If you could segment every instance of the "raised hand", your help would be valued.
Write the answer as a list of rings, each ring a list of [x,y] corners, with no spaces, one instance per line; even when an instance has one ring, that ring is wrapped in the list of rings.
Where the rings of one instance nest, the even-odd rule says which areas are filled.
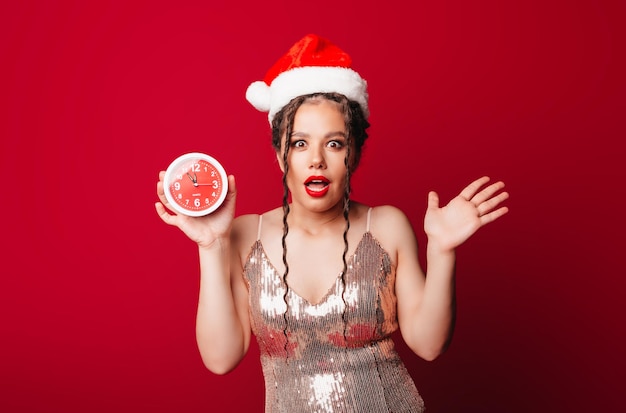
[[[485,187],[489,181],[490,177],[483,177],[476,180],[462,190],[460,194],[454,198],[445,207],[439,207],[439,198],[436,192],[430,192],[428,198],[428,206],[424,222],[424,229],[428,237],[429,243],[442,250],[452,250],[460,245],[473,235],[479,228],[499,218],[508,212],[508,208],[499,205],[509,197],[508,192],[500,192],[505,183],[497,182]]]
[[[232,175],[228,177],[228,193],[224,202],[217,210],[207,216],[199,217],[194,217],[168,212],[172,211],[165,196],[163,182],[165,171],[159,172],[159,181],[157,184],[157,194],[160,201],[155,204],[156,212],[164,222],[169,225],[176,226],[181,230],[193,241],[197,243],[202,247],[207,247],[213,244],[218,239],[228,237],[234,217],[236,198],[236,193],[235,180]]]

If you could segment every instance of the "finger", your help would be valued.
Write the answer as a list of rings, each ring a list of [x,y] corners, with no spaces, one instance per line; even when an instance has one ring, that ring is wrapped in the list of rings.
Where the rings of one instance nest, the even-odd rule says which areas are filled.
[[[466,200],[471,200],[474,195],[478,192],[480,188],[490,180],[490,177],[484,176],[476,180],[466,187],[461,191],[460,196]]]
[[[428,195],[428,203],[427,207],[430,209],[437,208],[439,208],[439,197],[437,193],[433,191],[430,191]]]
[[[157,195],[162,204],[169,208],[169,204],[165,196],[164,187],[163,188],[163,183],[164,182],[161,181],[157,182]]]
[[[169,214],[162,203],[158,202],[155,203],[155,208],[159,216],[166,224],[171,225],[175,225],[174,218],[175,220],[175,216]]]
[[[480,217],[481,225],[482,226],[494,221],[509,212],[509,209],[506,207],[501,207],[494,211],[488,213]]]
[[[159,174],[159,180],[162,181],[164,180],[165,172],[166,171],[160,171]]]
[[[491,198],[495,194],[499,191],[505,187],[504,182],[500,181],[490,185],[474,195],[471,199],[471,202],[475,204],[475,205],[479,205]]]
[[[236,188],[236,184],[234,175],[229,175],[227,179],[228,179],[228,192],[227,196],[230,198],[235,197],[237,192]]]
[[[228,175],[227,179],[228,185],[227,194],[223,204],[219,209],[225,209],[233,211],[236,199],[237,192],[235,179],[233,175]]]
[[[508,192],[502,192],[496,196],[485,201],[478,205],[477,209],[480,216],[484,215],[495,208],[504,201],[509,198]]]

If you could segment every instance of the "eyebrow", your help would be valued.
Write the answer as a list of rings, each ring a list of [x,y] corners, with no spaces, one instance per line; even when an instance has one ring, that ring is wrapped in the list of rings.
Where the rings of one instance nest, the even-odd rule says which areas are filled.
[[[324,138],[330,138],[334,137],[339,136],[346,138],[346,133],[342,131],[334,131],[328,133],[324,135]],[[310,135],[306,133],[302,132],[301,132],[296,131],[292,132],[291,137],[309,137]]]

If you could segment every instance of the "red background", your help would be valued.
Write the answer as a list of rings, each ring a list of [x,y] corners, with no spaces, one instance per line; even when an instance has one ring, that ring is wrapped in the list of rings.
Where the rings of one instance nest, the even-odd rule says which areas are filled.
[[[446,354],[434,362],[423,362],[399,344],[403,356],[431,412],[496,412],[617,411],[625,381],[623,302],[624,190],[625,7],[622,1],[521,0],[344,2],[323,0],[315,3],[198,1],[7,1],[0,6],[0,117],[2,185],[2,234],[0,293],[0,411],[5,412],[163,412],[262,411],[263,387],[256,345],[234,373],[217,377],[203,368],[195,345],[194,324],[198,285],[197,249],[177,230],[163,224],[154,211],[156,174],[181,153],[199,150],[213,155],[239,180],[238,214],[263,211],[280,204],[281,183],[270,144],[266,117],[245,102],[244,92],[291,44],[310,31],[327,36],[352,55],[356,69],[370,82],[371,136],[354,184],[354,198],[373,205],[392,203],[407,212],[423,245],[422,221],[428,190],[435,189],[445,201],[482,173],[505,181],[511,194],[509,216],[480,232],[458,251],[458,324],[453,344]]]

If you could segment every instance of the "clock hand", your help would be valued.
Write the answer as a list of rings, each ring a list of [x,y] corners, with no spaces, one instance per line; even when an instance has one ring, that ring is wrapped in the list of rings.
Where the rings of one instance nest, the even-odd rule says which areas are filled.
[[[186,174],[192,182],[193,182],[194,186],[198,186],[197,180],[197,176],[195,172],[193,177],[187,172]]]

